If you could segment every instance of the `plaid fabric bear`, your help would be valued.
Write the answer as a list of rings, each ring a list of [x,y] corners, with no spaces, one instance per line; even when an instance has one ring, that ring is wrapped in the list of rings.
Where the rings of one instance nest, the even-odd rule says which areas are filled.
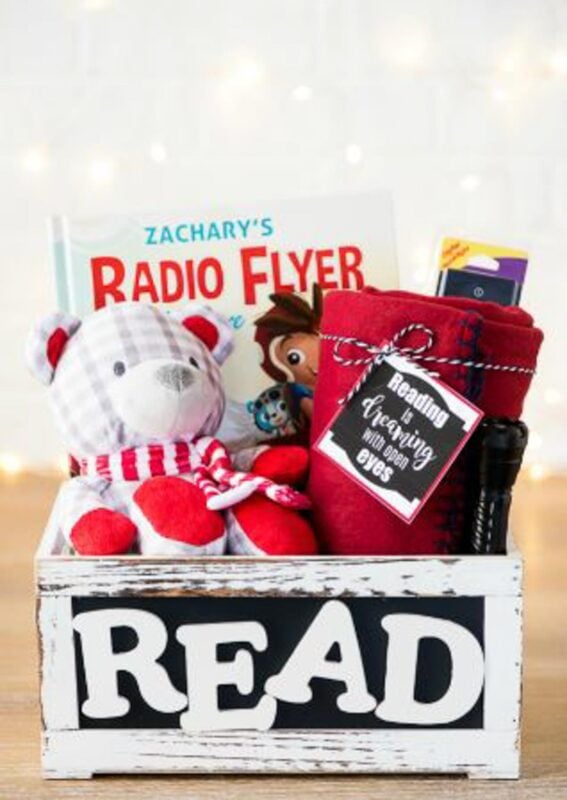
[[[231,457],[220,441],[213,438],[221,422],[226,404],[219,366],[232,351],[232,332],[227,321],[207,307],[193,306],[167,314],[147,304],[122,303],[106,307],[81,320],[61,312],[47,316],[30,334],[26,355],[31,370],[49,389],[50,401],[63,439],[81,473],[64,484],[57,507],[63,536],[79,555],[107,555],[127,552],[135,548],[146,554],[180,555],[233,553],[270,554],[311,554],[317,550],[311,526],[297,511],[309,505],[304,495],[279,482],[300,483],[306,478],[308,452],[299,447],[260,447]]]

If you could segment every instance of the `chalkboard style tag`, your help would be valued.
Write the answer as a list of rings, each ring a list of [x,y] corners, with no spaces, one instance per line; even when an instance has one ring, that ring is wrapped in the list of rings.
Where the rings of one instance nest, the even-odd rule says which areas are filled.
[[[416,364],[396,353],[383,356],[359,388],[339,411],[329,426],[316,443],[315,448],[329,458],[345,473],[406,522],[412,522],[468,440],[482,417],[483,412],[436,377],[426,372]]]

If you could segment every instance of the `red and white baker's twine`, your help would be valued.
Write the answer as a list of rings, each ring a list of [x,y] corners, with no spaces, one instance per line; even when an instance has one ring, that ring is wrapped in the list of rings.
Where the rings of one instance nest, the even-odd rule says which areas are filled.
[[[406,355],[417,361],[424,363],[432,363],[463,366],[469,368],[531,375],[535,374],[535,369],[514,365],[495,364],[486,362],[478,362],[455,357],[447,357],[428,355],[424,355],[434,344],[435,336],[433,330],[421,323],[411,323],[396,332],[388,343],[380,347],[354,337],[348,337],[329,334],[322,334],[321,338],[328,341],[334,342],[333,355],[334,360],[344,366],[366,366],[365,370],[346,396],[339,400],[340,406],[348,403],[363,387],[374,367],[380,364],[385,357],[393,354]],[[400,347],[398,343],[409,334],[416,331],[420,331],[426,336],[426,340],[422,345],[415,347]],[[343,345],[351,345],[369,354],[359,358],[347,358],[341,355],[339,351]]]

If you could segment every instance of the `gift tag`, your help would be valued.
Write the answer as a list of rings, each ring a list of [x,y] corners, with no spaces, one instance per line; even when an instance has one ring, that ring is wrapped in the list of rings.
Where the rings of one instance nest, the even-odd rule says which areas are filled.
[[[437,378],[428,374],[416,364],[397,354],[389,354],[374,368],[362,386],[338,413],[315,445],[316,449],[328,457],[354,480],[408,523],[414,519],[469,438],[483,415],[482,411]]]

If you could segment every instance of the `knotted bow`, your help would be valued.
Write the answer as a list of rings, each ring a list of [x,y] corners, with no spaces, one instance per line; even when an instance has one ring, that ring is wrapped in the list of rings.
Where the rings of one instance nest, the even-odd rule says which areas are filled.
[[[322,334],[322,339],[334,342],[333,357],[336,362],[344,366],[362,366],[366,367],[347,395],[339,400],[339,405],[345,405],[357,394],[364,385],[375,366],[379,365],[387,356],[394,354],[404,355],[423,364],[430,363],[464,366],[468,368],[534,375],[536,369],[514,365],[506,365],[483,362],[478,362],[457,357],[425,355],[433,346],[435,339],[435,335],[432,329],[422,323],[410,323],[395,333],[389,341],[377,346],[355,337],[348,337],[329,334]],[[425,341],[420,346],[409,346],[401,347],[400,342],[413,332],[420,332],[425,335]],[[366,352],[365,357],[355,358],[348,358],[341,355],[340,350],[343,345],[350,345]]]

